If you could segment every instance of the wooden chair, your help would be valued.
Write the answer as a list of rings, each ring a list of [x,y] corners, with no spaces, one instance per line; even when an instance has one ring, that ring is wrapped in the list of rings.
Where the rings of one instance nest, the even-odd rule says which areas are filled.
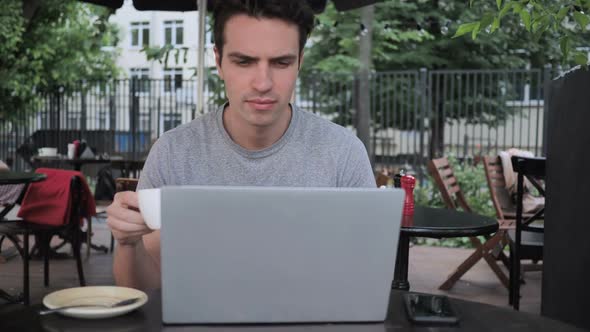
[[[485,260],[501,282],[505,287],[509,288],[509,280],[497,263],[497,259],[493,254],[494,249],[499,245],[505,236],[505,231],[509,228],[514,227],[514,221],[498,220],[499,224],[499,231],[489,238],[483,243],[476,237],[469,238],[475,249],[473,253],[451,273],[445,282],[438,287],[442,290],[448,290],[473,266],[482,258]],[[447,208],[452,209],[456,209],[459,207],[466,212],[473,213],[465,198],[447,158],[432,159],[428,164],[428,168],[439,190]]]
[[[138,183],[139,180],[135,178],[117,178],[116,180],[115,178],[116,186],[116,192],[129,191],[136,191]]]
[[[380,188],[382,186],[386,186],[391,182],[393,181],[390,177],[380,172],[375,175],[376,184],[377,188]]]
[[[514,171],[518,173],[517,180],[517,201],[516,222],[514,232],[510,233],[510,259],[511,263],[510,276],[510,302],[516,310],[519,310],[521,271],[521,259],[530,259],[534,261],[538,261],[543,259],[543,246],[544,242],[543,235],[544,229],[543,225],[535,225],[533,222],[544,218],[544,207],[527,216],[523,215],[523,196],[525,192],[524,183],[525,176],[529,181],[538,191],[541,195],[545,196],[545,190],[542,181],[545,177],[546,173],[546,164],[544,158],[529,158],[514,156],[511,159]]]
[[[496,213],[498,219],[516,219],[516,205],[510,194],[506,188],[506,185],[503,168],[501,159],[497,156],[486,156],[482,159],[483,161],[484,169],[491,197]],[[528,213],[523,213],[523,216],[528,217],[533,215]]]
[[[484,169],[491,197],[498,219],[505,219],[514,220],[514,226],[505,231],[505,235],[500,247],[502,249],[507,245],[513,246],[516,229],[517,205],[511,197],[506,187],[503,168],[501,159],[496,156],[487,156],[483,158]],[[536,262],[542,258],[538,251],[538,247],[542,245],[542,237],[534,233],[525,231],[520,233],[523,237],[526,251],[520,255],[520,259],[532,259]],[[537,271],[541,269],[541,265],[534,263],[532,264],[523,264],[519,269],[518,279],[521,279],[519,283],[524,283],[524,278],[520,275],[520,271]],[[508,262],[501,251],[500,253],[501,257],[510,271],[512,267],[513,262]],[[522,213],[522,218],[528,219],[536,215],[529,213]],[[509,299],[510,304],[514,303],[511,295]]]
[[[497,156],[486,156],[482,158],[485,176],[492,201],[498,220],[516,220],[516,206],[512,200],[506,186],[501,158]],[[510,263],[502,251],[509,242],[508,232],[513,231],[514,225],[506,230],[502,230],[503,234],[503,238],[498,248],[498,254],[508,269],[510,269]]]

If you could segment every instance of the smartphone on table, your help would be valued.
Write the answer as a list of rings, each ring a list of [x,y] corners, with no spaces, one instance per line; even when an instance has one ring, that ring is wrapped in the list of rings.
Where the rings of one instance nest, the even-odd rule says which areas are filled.
[[[436,325],[440,324],[449,325],[453,325],[459,323],[459,318],[447,296],[439,295],[413,293],[403,294],[403,301],[409,320],[414,323],[421,324],[427,324]]]

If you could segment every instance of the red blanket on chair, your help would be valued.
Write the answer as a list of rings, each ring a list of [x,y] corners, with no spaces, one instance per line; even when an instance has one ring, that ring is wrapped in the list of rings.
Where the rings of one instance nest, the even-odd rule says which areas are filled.
[[[82,217],[87,219],[96,214],[96,209],[95,202],[84,176],[81,172],[68,170],[44,168],[38,168],[35,173],[42,173],[47,175],[46,179],[42,181],[30,184],[24,197],[19,211],[18,216],[29,222],[56,226],[66,224],[70,218],[71,204],[71,180],[74,175],[80,178],[82,186],[81,198],[82,210]]]

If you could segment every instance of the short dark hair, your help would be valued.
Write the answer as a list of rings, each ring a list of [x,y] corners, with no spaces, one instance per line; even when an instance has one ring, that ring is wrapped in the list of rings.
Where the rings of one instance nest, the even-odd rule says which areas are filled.
[[[220,63],[225,41],[224,33],[226,23],[232,16],[243,14],[256,18],[280,19],[296,25],[299,31],[299,52],[301,53],[310,34],[314,25],[314,14],[307,1],[301,0],[221,0],[216,3],[213,13],[214,24],[213,28],[214,38],[214,42],[220,56]]]

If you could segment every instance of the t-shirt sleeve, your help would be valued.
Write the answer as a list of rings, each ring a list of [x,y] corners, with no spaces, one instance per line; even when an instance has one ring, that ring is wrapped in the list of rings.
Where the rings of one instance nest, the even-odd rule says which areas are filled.
[[[159,188],[169,183],[168,174],[167,170],[170,170],[169,163],[170,158],[168,157],[169,151],[165,134],[157,140],[152,147],[149,153],[141,173],[137,188],[138,190],[140,189]]]
[[[368,155],[368,154],[364,145],[356,136],[351,141],[351,142],[349,151],[342,176],[342,187],[353,187],[376,188],[376,183],[375,179]]]

